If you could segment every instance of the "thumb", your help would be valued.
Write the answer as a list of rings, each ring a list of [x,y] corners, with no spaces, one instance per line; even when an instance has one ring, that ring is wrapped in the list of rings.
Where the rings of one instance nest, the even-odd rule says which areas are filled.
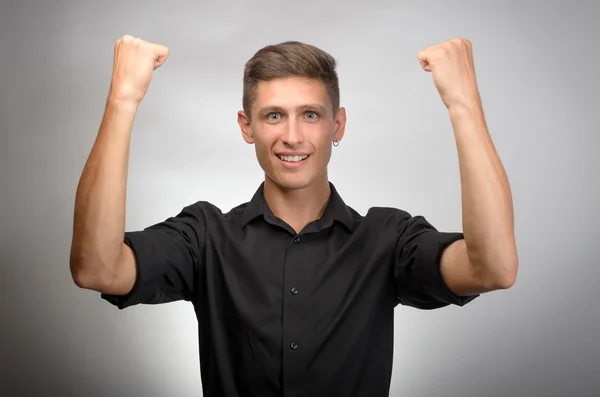
[[[154,59],[154,69],[156,69],[163,65],[166,61],[168,57],[169,53],[169,51],[167,47],[160,45],[155,45],[153,49]]]
[[[424,51],[422,51],[418,53],[417,57],[422,69],[428,72],[431,72],[431,65],[430,65],[427,53]]]

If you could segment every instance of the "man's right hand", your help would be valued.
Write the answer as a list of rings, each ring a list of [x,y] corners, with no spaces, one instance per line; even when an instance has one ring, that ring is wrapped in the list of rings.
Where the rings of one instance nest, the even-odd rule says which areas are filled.
[[[114,48],[114,60],[111,87],[109,98],[117,102],[124,102],[136,104],[140,103],[146,93],[151,81],[153,71],[164,64],[168,56],[168,49],[164,46],[151,43],[129,35],[125,35],[116,41]]]

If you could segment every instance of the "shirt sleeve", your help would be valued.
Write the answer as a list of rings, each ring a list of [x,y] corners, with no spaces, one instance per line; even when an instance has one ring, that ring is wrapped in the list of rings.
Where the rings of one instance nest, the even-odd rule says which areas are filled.
[[[463,306],[480,295],[464,296],[458,296],[449,289],[442,276],[440,268],[442,253],[451,243],[464,238],[464,234],[457,232],[440,232],[422,216],[413,216],[401,211],[397,223],[398,236],[396,245],[394,274],[397,291],[397,303],[425,310],[441,308],[453,304]]]
[[[182,300],[190,301],[196,293],[197,276],[201,264],[201,255],[204,244],[205,223],[200,210],[197,206],[193,205],[184,208],[179,214],[164,221],[148,227],[141,231],[125,232],[124,243],[128,245],[134,253],[136,270],[136,279],[132,289],[127,295],[119,295],[101,294],[101,298],[122,309],[139,304],[159,304]]]

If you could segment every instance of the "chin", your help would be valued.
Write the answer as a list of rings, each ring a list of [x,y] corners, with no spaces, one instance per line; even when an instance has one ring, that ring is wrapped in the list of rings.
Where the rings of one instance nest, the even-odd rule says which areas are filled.
[[[310,178],[304,175],[297,175],[268,175],[273,182],[278,187],[283,190],[296,190],[303,189],[309,186],[314,182],[314,178]]]
[[[295,179],[293,178],[284,178],[277,180],[273,180],[275,184],[279,187],[284,190],[297,190],[305,188],[311,185],[310,181],[307,181],[302,178]]]

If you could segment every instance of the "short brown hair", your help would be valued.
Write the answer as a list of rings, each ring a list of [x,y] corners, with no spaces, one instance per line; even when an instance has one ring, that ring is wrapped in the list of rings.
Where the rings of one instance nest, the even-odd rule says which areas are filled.
[[[262,81],[267,81],[275,79],[295,76],[319,79],[324,83],[332,102],[334,114],[339,110],[340,102],[339,83],[336,68],[336,60],[328,53],[312,45],[295,41],[289,41],[278,44],[266,46],[259,50],[245,65],[243,80],[243,108],[249,119],[251,106],[255,99],[257,86]]]

